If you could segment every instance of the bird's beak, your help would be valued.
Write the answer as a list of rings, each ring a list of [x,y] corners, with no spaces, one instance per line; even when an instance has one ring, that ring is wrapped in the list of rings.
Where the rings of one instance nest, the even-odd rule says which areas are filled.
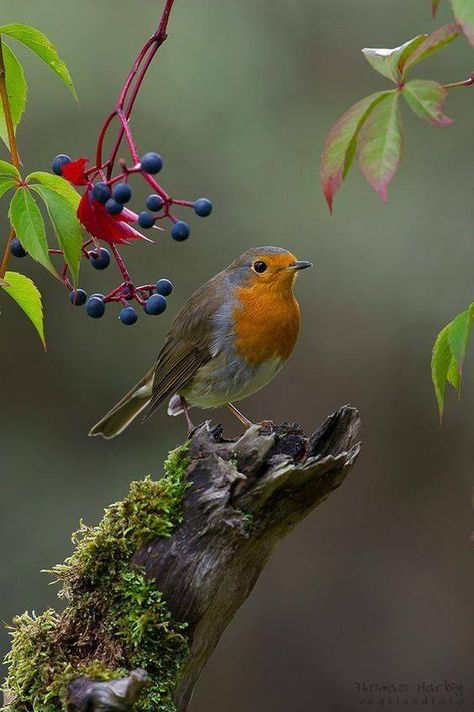
[[[291,263],[288,267],[289,270],[299,271],[313,266],[312,262],[303,260],[296,260],[295,262]]]

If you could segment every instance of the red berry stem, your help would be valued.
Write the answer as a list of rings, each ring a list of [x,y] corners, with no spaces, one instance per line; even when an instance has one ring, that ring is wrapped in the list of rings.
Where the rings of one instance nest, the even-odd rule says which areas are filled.
[[[96,166],[90,172],[105,170],[107,181],[111,178],[114,166],[120,146],[125,135],[132,154],[138,160],[135,143],[128,124],[135,102],[148,69],[159,48],[167,38],[167,27],[174,0],[166,0],[165,6],[158,27],[156,31],[140,51],[127,77],[118,99],[115,109],[106,119],[99,135],[96,152]],[[103,163],[103,145],[108,129],[115,117],[120,119],[120,127],[112,149],[107,160]],[[126,108],[125,106],[130,90],[131,92]]]
[[[122,275],[125,281],[126,282],[131,283],[131,279],[130,275],[120,254],[115,244],[111,242],[110,247]]]

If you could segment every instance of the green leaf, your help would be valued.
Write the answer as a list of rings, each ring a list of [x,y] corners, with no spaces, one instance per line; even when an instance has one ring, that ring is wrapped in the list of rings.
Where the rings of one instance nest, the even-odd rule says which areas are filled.
[[[0,33],[5,34],[15,39],[28,47],[54,71],[63,81],[77,100],[78,97],[67,67],[65,63],[59,56],[55,47],[45,35],[36,28],[21,24],[9,24],[0,27]]]
[[[452,23],[443,26],[439,28],[432,33],[424,36],[423,40],[405,60],[401,68],[403,74],[405,74],[409,68],[440,50],[460,36],[461,32],[459,25]]]
[[[450,369],[452,358],[449,342],[449,323],[438,335],[435,341],[432,353],[431,368],[432,379],[438,405],[440,420],[442,420],[444,409],[446,385],[448,373]]]
[[[452,120],[443,114],[442,109],[447,94],[447,90],[437,82],[428,80],[411,80],[404,85],[402,93],[411,109],[422,119],[430,123],[440,126],[452,124]]]
[[[0,176],[6,176],[14,178],[19,180],[21,177],[19,172],[16,167],[6,161],[0,160]]]
[[[27,176],[26,181],[28,183],[37,182],[50,188],[60,195],[67,199],[74,209],[76,210],[80,201],[80,195],[68,181],[61,177],[47,172],[37,171]]]
[[[472,44],[474,45],[474,3],[470,0],[451,0],[456,21],[461,25],[464,33]]]
[[[44,331],[42,301],[41,300],[41,294],[31,279],[19,273],[7,271],[5,275],[5,281],[2,288],[15,300],[32,322],[39,335],[44,347],[46,346]]]
[[[367,60],[377,72],[397,83],[401,77],[401,69],[407,58],[424,39],[425,35],[418,35],[400,46],[392,49],[376,48],[363,48],[362,52]]]
[[[59,194],[53,189],[44,185],[32,185],[31,187],[41,196],[45,203],[60,246],[64,253],[64,258],[70,269],[73,282],[76,286],[78,277],[81,255],[81,250],[83,242],[83,230],[79,221],[76,216],[76,211],[67,198]]]
[[[389,92],[378,92],[364,98],[351,107],[343,114],[332,128],[326,139],[321,157],[320,172],[321,186],[330,211],[332,212],[333,197],[341,185],[350,167],[355,151],[358,132],[370,113],[381,99],[387,96]]]
[[[0,175],[0,197],[2,196],[9,190],[16,187],[17,185],[16,181],[12,179],[5,176]]]
[[[451,358],[450,364],[448,370],[447,377],[447,381],[456,391],[459,398],[461,394],[461,375],[457,367],[455,359]]]
[[[27,87],[22,67],[12,50],[3,42],[2,46],[5,69],[5,80],[13,124],[15,129],[19,123],[25,108],[26,103]],[[0,102],[0,137],[9,148],[8,134],[3,106],[2,102]]]
[[[474,312],[474,304],[471,304],[467,310],[459,314],[448,326],[448,339],[451,352],[460,375],[462,375],[463,366],[466,352],[473,324]]]
[[[462,374],[465,356],[474,321],[474,304],[471,304],[468,309],[456,316],[452,321],[447,324],[439,334],[434,345],[431,364],[432,378],[438,404],[440,419],[442,419],[444,408],[446,383],[452,384],[460,397]]]
[[[362,127],[358,139],[358,159],[361,170],[368,183],[379,195],[383,201],[387,201],[387,187],[397,171],[401,157],[403,139],[402,135],[399,102],[399,92],[394,91],[387,94],[377,105],[373,110]]]
[[[57,277],[57,273],[49,257],[47,239],[45,231],[44,222],[40,211],[29,191],[26,187],[21,187],[16,192],[11,202],[9,210],[9,218],[17,236],[25,250],[30,254],[30,256],[41,264],[52,274]]]

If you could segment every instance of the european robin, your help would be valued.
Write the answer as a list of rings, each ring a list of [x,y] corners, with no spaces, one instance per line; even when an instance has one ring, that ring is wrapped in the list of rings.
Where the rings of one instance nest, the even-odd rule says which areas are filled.
[[[145,420],[168,400],[168,415],[184,414],[189,429],[193,428],[188,411],[188,405],[207,409],[227,405],[245,426],[252,425],[231,403],[247,397],[267,384],[281,368],[291,353],[298,337],[300,322],[300,307],[292,291],[299,270],[312,266],[311,262],[298,260],[287,250],[276,247],[251,248],[202,286],[188,299],[174,320],[166,341],[154,364],[145,375],[90,431],[91,436],[100,435],[108,439],[121,433],[143,411]]]

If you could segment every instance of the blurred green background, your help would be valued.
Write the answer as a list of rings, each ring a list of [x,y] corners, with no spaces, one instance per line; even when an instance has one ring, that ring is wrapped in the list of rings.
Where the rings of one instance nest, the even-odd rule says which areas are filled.
[[[447,2],[433,24],[428,0],[370,1],[296,0],[176,0],[169,37],[147,79],[132,122],[141,151],[158,150],[165,158],[164,184],[177,198],[212,197],[216,209],[209,220],[192,219],[192,239],[179,245],[164,233],[157,248],[138,243],[123,250],[138,283],[168,276],[176,285],[165,316],[144,318],[132,329],[123,328],[112,313],[95,322],[69,305],[66,291],[29,261],[21,262],[44,292],[49,350],[45,355],[28,321],[4,295],[1,299],[1,545],[0,616],[6,622],[17,612],[56,605],[55,591],[40,570],[62,560],[71,551],[70,536],[81,517],[94,524],[107,504],[125,495],[129,481],[149,473],[158,476],[165,453],[183,439],[184,424],[162,413],[111,443],[85,437],[90,426],[150,365],[178,308],[196,287],[251,245],[281,244],[317,266],[302,276],[297,288],[303,312],[303,332],[292,359],[273,383],[242,405],[250,419],[299,420],[308,432],[344,402],[358,406],[362,415],[364,449],[358,465],[342,488],[280,544],[251,596],[224,635],[196,690],[191,712],[277,712],[317,710],[344,712],[359,708],[354,682],[407,683],[455,681],[464,684],[466,709],[472,699],[472,563],[469,559],[470,485],[474,420],[474,357],[469,356],[462,402],[449,398],[446,422],[439,430],[429,372],[430,347],[438,330],[474,298],[473,89],[454,91],[445,108],[456,124],[444,129],[427,126],[405,110],[406,152],[387,205],[382,205],[354,168],[336,200],[334,216],[330,219],[317,182],[319,156],[327,129],[352,102],[388,84],[367,65],[359,50],[364,46],[391,47],[452,19]],[[37,26],[53,40],[68,63],[80,96],[79,107],[48,69],[20,47],[30,87],[27,114],[17,134],[25,170],[48,169],[55,154],[91,155],[101,122],[112,106],[133,58],[158,21],[162,3],[155,0],[111,1],[3,0],[1,22],[22,22]],[[413,76],[448,81],[463,79],[473,68],[473,49],[462,39],[436,57],[418,66]],[[88,291],[102,291],[119,282],[113,268],[102,274],[84,265],[81,282]],[[211,416],[235,434],[239,426],[223,411]],[[4,200],[0,217],[7,237]],[[3,652],[9,644],[5,631],[1,637]]]

